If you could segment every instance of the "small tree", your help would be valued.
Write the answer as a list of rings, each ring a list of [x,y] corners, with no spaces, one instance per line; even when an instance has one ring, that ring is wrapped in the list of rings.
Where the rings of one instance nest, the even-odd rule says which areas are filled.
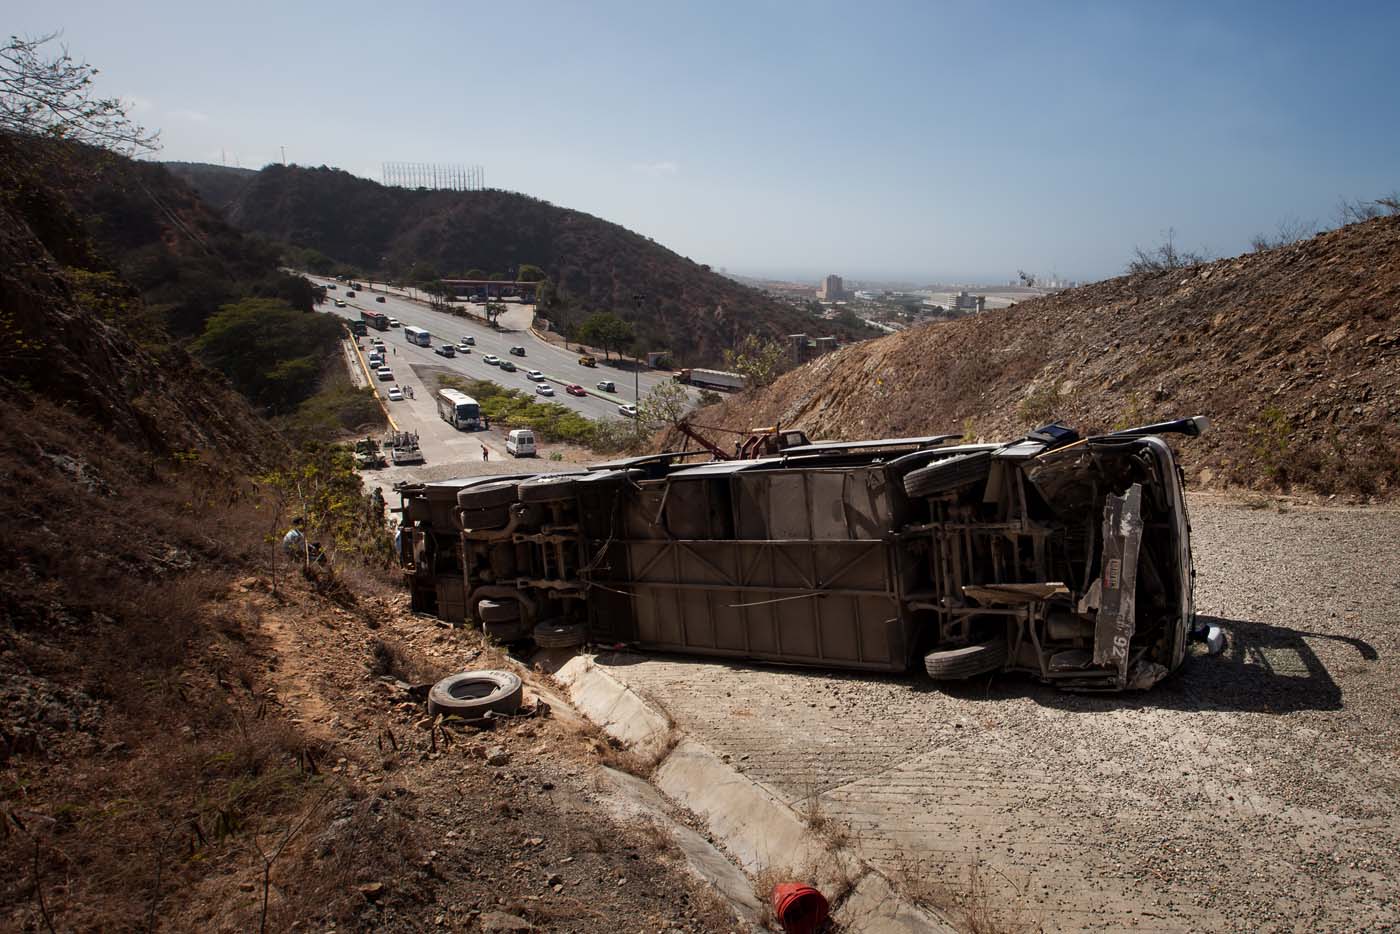
[[[655,387],[642,398],[638,407],[638,421],[650,430],[654,430],[678,424],[690,409],[691,405],[687,391],[682,385],[671,380],[666,380]]]
[[[487,302],[484,307],[489,325],[495,326],[499,317],[507,311],[507,307],[503,303],[497,302]]]
[[[129,119],[126,105],[118,99],[94,97],[92,85],[98,70],[85,62],[76,62],[62,45],[54,58],[43,57],[41,48],[58,37],[56,32],[31,39],[13,37],[0,50],[0,131],[80,142],[130,156],[158,149],[158,132],[149,131]]]
[[[516,277],[517,281],[526,282],[538,282],[544,280],[546,277],[544,270],[537,266],[532,264],[522,264],[520,267]]]
[[[746,377],[749,388],[757,388],[771,384],[782,371],[786,356],[785,348],[779,342],[749,334],[742,339],[736,348],[724,352],[724,360],[726,367]]]
[[[631,325],[614,313],[602,312],[590,315],[579,328],[576,337],[579,342],[602,347],[607,357],[612,350],[619,352],[635,340],[635,334]]]
[[[1314,236],[1317,232],[1316,222],[1306,222],[1290,217],[1280,221],[1273,235],[1257,234],[1251,239],[1251,249],[1256,252],[1279,248]]]
[[[1139,246],[1134,246],[1134,257],[1126,266],[1127,273],[1159,272],[1199,265],[1209,260],[1204,252],[1185,251],[1175,244],[1175,228],[1168,228],[1163,234],[1163,243],[1153,249],[1145,250]]]

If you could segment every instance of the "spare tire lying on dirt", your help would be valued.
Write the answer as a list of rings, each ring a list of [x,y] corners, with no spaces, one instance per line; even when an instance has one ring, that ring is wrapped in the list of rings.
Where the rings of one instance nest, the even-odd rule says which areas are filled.
[[[904,485],[907,495],[913,499],[954,491],[985,479],[990,469],[991,451],[979,451],[935,461],[927,466],[913,471],[905,476]]]
[[[580,622],[569,622],[561,618],[542,621],[534,627],[533,638],[537,646],[544,648],[570,648],[585,644],[587,637],[587,624]]]
[[[930,677],[936,680],[960,680],[999,670],[1005,666],[1008,656],[1008,645],[1005,637],[999,637],[988,642],[948,650],[931,652],[925,655],[925,668]]]
[[[489,712],[514,715],[522,704],[523,686],[520,678],[511,672],[496,670],[457,672],[432,686],[428,696],[428,710],[430,714],[453,715],[468,719],[479,719]]]

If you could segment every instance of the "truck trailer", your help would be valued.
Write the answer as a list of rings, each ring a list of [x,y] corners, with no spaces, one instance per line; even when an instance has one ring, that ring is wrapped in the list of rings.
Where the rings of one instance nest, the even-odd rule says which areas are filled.
[[[675,381],[703,388],[734,392],[744,390],[747,385],[747,378],[741,374],[716,370],[693,368],[679,369],[673,377]]]

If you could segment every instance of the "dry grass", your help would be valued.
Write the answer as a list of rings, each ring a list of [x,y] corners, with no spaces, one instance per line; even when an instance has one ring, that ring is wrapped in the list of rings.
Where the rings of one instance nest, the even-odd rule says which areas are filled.
[[[959,875],[950,879],[942,869],[926,860],[906,858],[899,865],[891,880],[900,893],[915,903],[938,912],[952,921],[962,934],[1041,934],[1044,929],[1043,913],[1030,904],[1029,879],[1018,882],[996,868],[983,865],[979,859],[973,859]]]

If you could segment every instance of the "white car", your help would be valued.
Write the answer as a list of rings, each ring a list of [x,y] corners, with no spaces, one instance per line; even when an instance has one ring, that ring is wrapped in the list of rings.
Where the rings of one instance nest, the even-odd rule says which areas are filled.
[[[637,406],[630,404],[622,404],[617,407],[620,415],[627,418],[636,418],[638,413]]]
[[[469,336],[464,336],[461,340],[461,344],[472,346],[475,346],[475,340],[473,336],[467,335]]]
[[[389,401],[403,401],[404,395],[401,389],[397,386],[391,386],[388,391],[388,397]]]
[[[484,364],[495,366],[499,365],[500,361],[496,355],[492,354],[488,354],[482,357],[482,360]]]
[[[391,328],[397,328],[401,326],[400,322],[397,318],[391,317],[388,319],[388,323]]]
[[[528,380],[538,382],[542,382],[545,378],[541,371],[535,370],[529,370],[526,374]]]
[[[555,393],[553,389],[550,385],[541,383],[536,388],[536,393],[542,396],[554,397]]]
[[[376,371],[378,380],[383,381],[392,381],[394,377],[392,370],[389,366],[381,366]]]
[[[457,345],[457,352],[461,354],[470,354],[472,349],[464,340]]]

